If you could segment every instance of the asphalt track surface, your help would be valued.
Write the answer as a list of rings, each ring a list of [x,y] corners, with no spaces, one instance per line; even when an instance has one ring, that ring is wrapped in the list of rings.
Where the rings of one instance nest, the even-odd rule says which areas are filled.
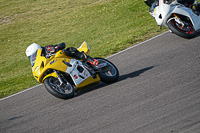
[[[108,58],[111,61],[117,66],[120,72],[120,77],[118,82],[109,85],[102,83],[95,87],[84,90],[71,99],[67,100],[62,100],[54,97],[47,92],[42,84],[41,85],[22,93],[0,101],[0,132],[3,133],[200,133],[200,36],[190,40],[184,39],[170,33],[165,34],[145,42],[138,46],[125,51]]]

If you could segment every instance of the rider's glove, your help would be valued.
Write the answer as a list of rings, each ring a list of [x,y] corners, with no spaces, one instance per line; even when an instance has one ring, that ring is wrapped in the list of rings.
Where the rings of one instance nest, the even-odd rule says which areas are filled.
[[[55,48],[57,51],[60,50],[64,49],[66,45],[63,41],[62,43],[58,44]]]

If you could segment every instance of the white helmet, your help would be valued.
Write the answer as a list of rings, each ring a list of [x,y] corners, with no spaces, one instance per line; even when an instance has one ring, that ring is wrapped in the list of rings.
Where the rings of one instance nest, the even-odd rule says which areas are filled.
[[[34,43],[30,45],[29,45],[26,50],[26,56],[29,57],[39,49],[41,49],[40,45],[39,45],[35,43]]]

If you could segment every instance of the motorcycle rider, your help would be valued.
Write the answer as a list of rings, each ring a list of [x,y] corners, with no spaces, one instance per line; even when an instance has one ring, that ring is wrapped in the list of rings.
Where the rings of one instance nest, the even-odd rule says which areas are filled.
[[[67,55],[76,59],[89,62],[92,66],[97,66],[98,64],[98,60],[96,60],[91,57],[87,55],[82,51],[83,52],[79,52],[76,48],[72,47],[67,48],[64,50],[62,49],[64,49],[66,45],[64,42],[56,45],[48,45],[44,47],[39,47],[41,46],[35,43],[32,44],[27,47],[26,52],[27,57],[30,58],[30,56],[34,53],[40,48],[42,49],[42,55],[46,57],[47,58],[49,58],[54,54],[60,50],[63,50]]]
[[[190,9],[194,8],[196,11],[200,12],[200,2],[199,2],[196,0],[178,0],[176,1],[186,6],[187,7],[192,8]],[[150,7],[151,7],[154,2],[159,0],[144,0],[145,4]],[[166,4],[168,2],[169,3],[173,2],[171,1],[173,0],[165,0]]]

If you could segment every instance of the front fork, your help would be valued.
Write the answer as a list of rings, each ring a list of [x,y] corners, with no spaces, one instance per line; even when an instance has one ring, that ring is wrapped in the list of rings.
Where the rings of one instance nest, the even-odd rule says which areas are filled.
[[[167,22],[167,23],[173,19],[179,24],[183,27],[185,26],[185,23],[182,21],[181,20],[176,14],[173,14],[174,17],[170,18]]]
[[[58,77],[58,79],[60,83],[60,85],[63,85],[64,83],[62,79],[59,74],[58,74],[56,70],[54,70],[54,71]]]
[[[173,14],[174,17],[173,17],[177,23],[178,23],[183,26],[182,27],[186,26],[185,25],[181,20],[176,14]]]
[[[67,82],[65,83],[62,79],[61,77],[55,69],[54,71],[56,74],[60,83],[59,87],[60,85],[60,90],[64,92],[66,89],[70,89],[69,83]]]

